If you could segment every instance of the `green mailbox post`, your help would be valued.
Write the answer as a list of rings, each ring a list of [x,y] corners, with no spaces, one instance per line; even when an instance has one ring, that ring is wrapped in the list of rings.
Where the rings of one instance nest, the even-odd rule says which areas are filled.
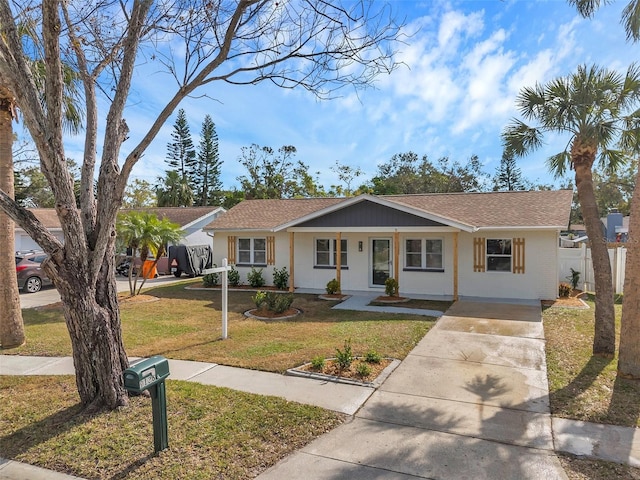
[[[152,399],[152,409],[154,440],[154,448],[156,453],[167,448],[168,448],[168,430],[166,408],[166,393],[165,380],[169,375],[169,367],[167,359],[161,356],[154,356],[149,358],[136,361],[129,366],[123,373],[124,379],[124,385],[127,390],[134,393],[139,394],[148,389]]]

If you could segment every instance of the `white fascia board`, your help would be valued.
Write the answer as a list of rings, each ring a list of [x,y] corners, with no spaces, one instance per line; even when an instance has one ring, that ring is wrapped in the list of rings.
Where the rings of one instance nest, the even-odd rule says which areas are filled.
[[[216,209],[206,214],[201,216],[189,223],[181,227],[182,229],[186,229],[200,222],[204,219],[211,216],[216,214],[222,210],[222,214],[223,213],[227,211],[222,207],[217,207]],[[204,226],[202,230],[205,230]]]
[[[382,233],[392,233],[396,232],[401,233],[452,233],[459,232],[460,229],[452,227],[435,227],[417,226],[415,227],[323,227],[319,228],[311,227],[291,227],[286,230],[287,232],[302,233],[369,233],[373,234]]]
[[[514,230],[537,231],[560,231],[565,227],[553,226],[485,226],[483,227],[478,227],[475,231],[510,231]]]

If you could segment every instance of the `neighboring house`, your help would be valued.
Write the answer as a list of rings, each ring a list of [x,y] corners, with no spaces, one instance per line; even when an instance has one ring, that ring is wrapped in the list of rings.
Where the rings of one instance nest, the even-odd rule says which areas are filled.
[[[203,232],[203,228],[218,216],[226,211],[221,207],[206,206],[208,207],[160,207],[137,209],[154,213],[160,218],[166,218],[172,222],[179,224],[186,234],[181,243],[188,245],[212,244],[212,237]],[[60,222],[54,209],[29,209],[43,224],[52,233],[61,241],[64,241]],[[16,250],[21,251],[41,249],[20,226],[16,226],[15,233]],[[124,208],[123,212],[131,211]]]
[[[243,201],[209,224],[204,230],[215,233],[214,262],[219,265],[224,257],[239,270],[244,283],[251,268],[262,269],[267,284],[272,284],[273,269],[286,267],[290,274],[290,288],[323,290],[332,278],[339,279],[343,291],[384,291],[385,278],[392,277],[398,279],[401,295],[418,294],[435,298],[485,297],[490,298],[533,299],[555,298],[557,294],[558,262],[558,234],[568,225],[572,196],[571,190],[556,191],[468,193],[383,196],[362,195],[348,198],[323,198]]]

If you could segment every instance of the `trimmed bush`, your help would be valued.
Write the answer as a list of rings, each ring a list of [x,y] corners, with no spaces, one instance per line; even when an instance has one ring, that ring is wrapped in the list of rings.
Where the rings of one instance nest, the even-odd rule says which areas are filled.
[[[267,301],[267,293],[262,291],[258,291],[251,297],[254,304],[255,304],[257,309],[260,309]]]
[[[390,277],[385,280],[385,292],[387,296],[397,296],[399,291],[399,285],[397,280],[391,277]]]
[[[363,379],[368,377],[371,373],[371,367],[366,363],[359,363],[356,369],[356,373],[359,377]]]
[[[351,339],[347,339],[344,344],[343,350],[336,348],[336,362],[341,370],[348,369],[351,365],[354,359],[354,358],[351,346]]]
[[[247,278],[250,286],[254,288],[259,288],[265,286],[265,281],[263,276],[262,269],[257,270],[252,267],[251,271],[248,273]]]
[[[311,365],[312,369],[320,371],[324,368],[325,361],[324,357],[320,356],[315,356],[311,361]]]
[[[203,285],[206,287],[212,287],[218,285],[219,279],[219,274],[217,273],[210,273],[203,276]],[[213,266],[216,267],[216,265]]]
[[[565,283],[560,283],[559,286],[559,291],[558,289],[559,296],[564,298],[569,297],[569,296],[571,292],[571,287],[569,284]]]
[[[287,271],[286,267],[283,266],[280,270],[274,268],[273,278],[273,282],[274,286],[278,289],[283,290],[287,289],[288,285],[289,278],[289,274]]]
[[[334,278],[327,283],[326,288],[326,293],[330,295],[336,294],[336,293],[340,292],[340,283],[338,280]]]
[[[235,287],[239,285],[240,283],[240,273],[236,270],[234,266],[231,266],[231,269],[227,272],[227,276],[229,285]]]
[[[368,363],[378,364],[381,362],[382,358],[380,354],[373,350],[369,350],[366,354],[365,357],[365,361]]]

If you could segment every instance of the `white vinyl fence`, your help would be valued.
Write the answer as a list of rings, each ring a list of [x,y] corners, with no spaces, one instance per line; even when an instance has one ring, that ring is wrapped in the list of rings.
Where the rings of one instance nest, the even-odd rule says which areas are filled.
[[[569,278],[571,278],[571,268],[580,273],[580,280],[578,288],[585,291],[595,291],[594,278],[591,254],[591,250],[583,244],[580,248],[559,248],[559,282],[564,282],[569,283]],[[626,248],[622,245],[617,247],[609,248],[609,255],[612,269],[613,285],[615,293],[622,293],[625,275],[626,255]]]

